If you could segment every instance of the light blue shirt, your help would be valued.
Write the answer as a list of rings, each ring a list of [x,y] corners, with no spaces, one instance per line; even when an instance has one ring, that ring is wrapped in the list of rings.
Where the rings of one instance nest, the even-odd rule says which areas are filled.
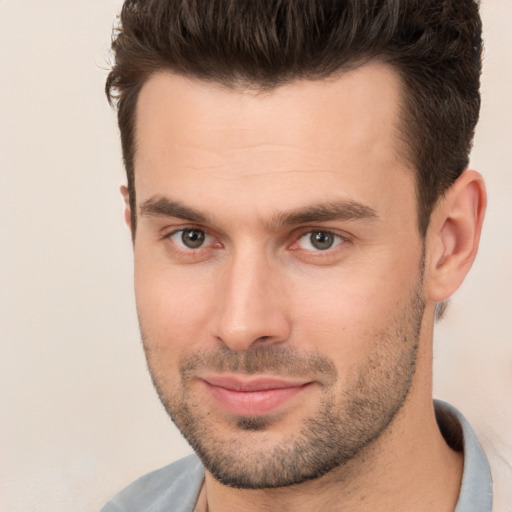
[[[196,455],[191,455],[172,464],[141,477],[121,492],[102,508],[100,512],[193,512],[204,480],[204,468]],[[492,480],[488,461],[470,425],[459,411],[447,403],[435,400],[436,414],[441,431],[451,447],[463,449],[464,453],[463,477],[458,501],[454,512],[492,512]]]

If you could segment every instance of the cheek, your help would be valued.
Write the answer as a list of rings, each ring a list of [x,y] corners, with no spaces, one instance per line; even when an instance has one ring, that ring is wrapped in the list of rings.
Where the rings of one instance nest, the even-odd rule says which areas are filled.
[[[211,301],[208,298],[211,293],[207,281],[176,270],[159,268],[153,262],[148,265],[141,259],[135,264],[135,291],[138,315],[141,332],[146,344],[151,347],[163,351],[170,351],[176,359],[185,351],[198,344],[204,339]]]
[[[309,349],[313,349],[337,362],[341,361],[344,367],[357,360],[364,348],[365,342],[373,331],[383,322],[385,308],[360,287],[350,288],[346,282],[342,286],[331,283],[332,289],[328,292],[324,286],[308,290],[309,300],[301,301],[301,305],[295,311],[295,331],[303,342],[307,344]]]
[[[314,349],[346,366],[365,358],[378,334],[392,329],[393,320],[400,311],[407,308],[418,283],[418,270],[416,262],[406,263],[402,262],[398,265],[391,264],[367,271],[333,274],[325,279],[310,279],[302,282],[302,290],[295,289],[294,294],[297,298],[295,304],[295,326],[300,335],[300,339]]]

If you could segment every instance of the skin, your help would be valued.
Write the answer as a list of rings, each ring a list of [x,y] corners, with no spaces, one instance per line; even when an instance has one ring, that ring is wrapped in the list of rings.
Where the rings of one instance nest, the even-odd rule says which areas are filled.
[[[485,192],[480,175],[467,170],[435,208],[426,239],[420,237],[417,225],[414,171],[401,152],[399,125],[400,81],[384,64],[372,63],[334,79],[295,82],[265,93],[232,90],[166,73],[154,74],[143,87],[138,103],[135,166],[138,222],[134,240],[137,309],[149,367],[161,400],[185,433],[192,423],[209,451],[228,454],[229,467],[241,460],[234,473],[244,470],[261,482],[277,449],[293,454],[307,424],[331,411],[340,429],[336,445],[349,438],[355,397],[368,402],[359,439],[328,473],[295,485],[270,489],[235,489],[207,470],[204,490],[209,512],[237,510],[349,511],[386,510],[454,510],[460,484],[463,456],[448,448],[437,427],[432,404],[432,333],[435,302],[447,299],[462,282],[475,256],[485,207]],[[308,383],[299,392],[269,411],[235,415],[216,400],[205,381],[211,373],[244,378],[279,377]],[[323,251],[311,244],[310,232],[331,233],[334,244]],[[183,245],[183,229],[205,234],[204,243],[193,249]],[[127,189],[123,188],[126,203],[125,220],[130,223]],[[326,205],[337,213],[324,216]]]

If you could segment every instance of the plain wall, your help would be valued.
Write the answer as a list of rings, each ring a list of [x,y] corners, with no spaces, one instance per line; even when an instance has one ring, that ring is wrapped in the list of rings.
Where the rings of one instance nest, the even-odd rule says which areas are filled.
[[[121,0],[0,0],[0,298],[1,342],[0,367],[0,510],[7,512],[87,512],[97,510],[110,496],[139,475],[190,452],[159,404],[148,377],[140,343],[133,298],[131,243],[122,221],[122,203],[118,190],[124,180],[115,116],[107,104],[103,92],[111,27]],[[486,47],[483,82],[483,105],[471,165],[484,173],[489,193],[489,207],[479,257],[466,283],[453,299],[446,318],[437,328],[435,348],[435,394],[458,406],[473,424],[489,454],[495,475],[497,511],[511,510],[512,448],[512,111],[512,2],[508,0],[483,0]]]

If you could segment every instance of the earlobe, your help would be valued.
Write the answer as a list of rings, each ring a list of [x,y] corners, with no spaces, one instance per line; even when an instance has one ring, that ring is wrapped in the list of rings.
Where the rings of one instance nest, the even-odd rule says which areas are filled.
[[[128,188],[124,185],[120,186],[120,191],[124,201],[125,206],[124,213],[124,219],[125,223],[130,230],[131,232],[132,230],[132,220],[130,204],[129,197],[129,193]]]
[[[428,280],[426,284],[427,298],[435,302],[440,302],[446,300],[458,289],[471,267],[476,256],[486,207],[486,194],[484,182],[480,174],[471,170],[465,170],[439,202],[432,214],[427,241],[428,259]]]

